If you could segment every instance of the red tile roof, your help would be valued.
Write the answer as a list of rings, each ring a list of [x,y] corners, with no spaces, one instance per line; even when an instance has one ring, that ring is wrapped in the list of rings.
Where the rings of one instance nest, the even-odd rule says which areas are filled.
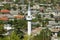
[[[17,18],[24,18],[24,16],[22,15],[17,15],[13,17]]]
[[[0,20],[7,21],[9,19],[6,17],[0,17]]]
[[[9,10],[3,9],[5,10],[1,10],[0,12],[5,13],[9,13],[11,11]]]

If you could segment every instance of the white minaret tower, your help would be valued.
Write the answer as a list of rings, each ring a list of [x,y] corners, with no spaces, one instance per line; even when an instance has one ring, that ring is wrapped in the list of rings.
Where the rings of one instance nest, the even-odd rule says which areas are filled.
[[[29,2],[28,9],[28,14],[26,18],[28,22],[28,26],[27,24],[28,28],[28,34],[30,37],[31,33],[31,21],[32,19],[30,7],[30,3]]]
[[[15,2],[17,0],[12,0]]]

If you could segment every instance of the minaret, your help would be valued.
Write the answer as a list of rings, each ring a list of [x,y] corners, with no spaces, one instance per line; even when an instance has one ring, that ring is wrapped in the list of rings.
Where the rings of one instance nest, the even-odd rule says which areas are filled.
[[[17,0],[12,0],[15,2]]]
[[[30,7],[30,3],[29,2],[28,9],[28,14],[26,18],[28,22],[28,26],[27,24],[28,28],[28,34],[30,37],[31,33],[31,21],[32,19]]]

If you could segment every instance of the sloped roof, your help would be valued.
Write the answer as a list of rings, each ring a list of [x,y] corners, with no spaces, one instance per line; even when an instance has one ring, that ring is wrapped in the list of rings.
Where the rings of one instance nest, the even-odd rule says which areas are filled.
[[[13,17],[18,18],[24,18],[24,16],[22,15],[16,15]]]
[[[7,21],[8,19],[8,18],[4,16],[5,17],[0,17],[0,20]]]
[[[0,12],[5,13],[9,13],[10,11],[11,10],[3,9],[5,10],[1,10]]]

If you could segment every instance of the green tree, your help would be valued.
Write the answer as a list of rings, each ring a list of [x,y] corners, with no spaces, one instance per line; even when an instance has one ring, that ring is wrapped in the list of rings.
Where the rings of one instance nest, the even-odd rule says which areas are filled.
[[[32,40],[32,35],[30,35],[30,36],[26,34],[25,36],[24,34],[24,39],[22,40]]]
[[[3,25],[0,25],[0,34],[4,34],[6,31],[6,29],[5,31]]]
[[[46,18],[42,20],[42,27],[46,27],[49,23],[49,22],[51,19]]]
[[[6,23],[13,25],[16,23],[14,21],[16,20],[8,20],[8,22]]]
[[[50,14],[51,18],[53,18],[55,16],[52,14]]]
[[[10,40],[10,37],[8,36],[6,36],[2,39],[5,40]]]
[[[24,32],[20,30],[20,28],[16,29],[14,31],[18,36],[21,40],[22,39],[24,38]]]
[[[41,33],[37,35],[32,38],[32,40],[50,40],[51,31],[48,29],[44,29],[40,32]]]
[[[27,4],[28,4],[28,0],[24,0],[24,3]]]
[[[12,32],[10,36],[10,40],[20,40],[20,39],[17,34],[13,31]]]
[[[36,14],[37,19],[38,18],[41,18],[41,14]]]
[[[4,4],[3,8],[6,9],[10,10],[11,9],[10,4]]]
[[[25,35],[23,40],[28,40],[28,35]]]
[[[1,38],[0,36],[0,40],[4,40]]]
[[[31,22],[37,22],[39,20],[36,18],[31,20],[33,21]]]
[[[52,20],[47,18],[43,20],[46,22],[44,23],[49,24],[49,23],[47,22]]]
[[[4,22],[5,21],[0,20],[0,26],[2,24],[3,26]]]
[[[1,3],[2,0],[0,0]]]
[[[55,21],[57,24],[59,20],[57,19],[55,19]]]
[[[60,37],[60,30],[58,33],[58,37]]]
[[[14,27],[17,28],[26,29],[27,25],[27,21],[23,19],[20,19],[16,20],[16,18],[14,22]]]
[[[12,8],[14,10],[16,10],[17,9],[15,4]]]
[[[14,19],[14,22],[13,20],[9,20],[8,23],[14,26],[11,26],[15,28],[14,32],[18,35],[20,39],[22,39],[24,35],[24,32],[20,30],[24,30],[28,28],[26,28],[27,26],[27,21],[23,19]]]
[[[39,22],[42,22],[41,14],[36,14],[36,18],[37,18]]]

